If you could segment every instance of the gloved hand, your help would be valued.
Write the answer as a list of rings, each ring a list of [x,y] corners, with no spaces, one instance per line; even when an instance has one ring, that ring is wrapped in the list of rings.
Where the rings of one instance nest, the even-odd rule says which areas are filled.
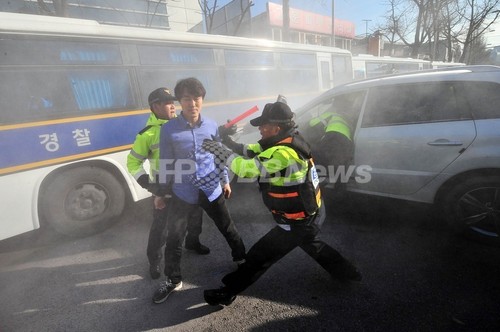
[[[225,166],[227,161],[228,160],[230,156],[234,154],[233,151],[230,150],[220,143],[214,140],[205,139],[203,142],[202,147],[205,151],[212,153],[215,157],[215,164],[221,166]]]
[[[235,125],[233,125],[228,128],[225,127],[225,125],[222,125],[218,127],[219,134],[222,139],[231,135],[234,135],[237,131],[237,126]]]
[[[166,186],[162,184],[159,183],[158,175],[155,182],[150,182],[150,180],[149,175],[145,174],[142,174],[137,180],[140,186],[156,196],[164,196],[168,194],[171,186]]]
[[[218,128],[220,138],[221,138],[222,143],[232,150],[234,152],[240,155],[244,154],[243,153],[243,144],[239,143],[237,143],[229,136],[235,134],[237,129],[236,125],[230,126],[232,127],[227,128],[223,125]]]
[[[149,190],[150,182],[149,175],[145,174],[143,174],[136,180],[141,187],[147,190]]]

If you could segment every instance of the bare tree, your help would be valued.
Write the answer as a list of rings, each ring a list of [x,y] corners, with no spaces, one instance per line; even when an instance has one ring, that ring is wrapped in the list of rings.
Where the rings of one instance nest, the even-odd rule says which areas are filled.
[[[247,13],[251,10],[249,9],[255,4],[251,1],[248,1],[240,0],[240,6],[241,14],[239,17],[239,19],[235,29],[233,35],[238,35],[239,30]]]
[[[37,2],[39,10],[42,14],[51,14],[52,12],[47,6],[43,0],[37,0]]]
[[[386,24],[381,30],[388,34],[391,42],[399,40],[411,48],[411,56],[415,57],[422,53],[428,54],[431,59],[444,59],[451,61],[454,55],[456,60],[457,53],[461,53],[460,62],[473,63],[474,50],[484,47],[481,38],[489,28],[497,19],[499,15],[500,0],[388,0],[389,9]],[[444,45],[444,55],[442,45]],[[463,52],[458,51],[463,48]]]
[[[167,3],[163,3],[162,0],[158,0],[158,1],[155,6],[153,11],[150,15],[150,0],[146,0],[147,2],[147,6],[146,23],[146,27],[151,27],[154,19],[158,11],[158,7],[162,2],[165,6],[166,4]],[[148,18],[151,17],[151,19]]]
[[[461,48],[458,43],[457,38],[461,33],[460,22],[461,24],[461,18],[463,15],[464,8],[460,7],[459,0],[452,0],[447,2],[443,8],[441,29],[441,33],[445,41],[446,49],[445,61],[450,62],[457,61],[461,55]]]
[[[377,28],[387,39],[389,43],[390,50],[389,51],[389,55],[394,55],[394,47],[397,42],[401,41],[400,35],[405,36],[407,35],[406,27],[408,26],[405,22],[406,13],[404,11],[400,11],[399,9],[403,0],[388,0],[387,3],[389,9],[386,14],[385,19],[386,19],[386,23],[378,26]]]
[[[38,7],[41,13],[47,15],[53,15],[57,16],[66,17],[68,16],[68,12],[67,10],[68,6],[67,4],[67,0],[54,0],[52,1],[54,8],[53,10],[50,9],[44,1],[45,0],[37,0]]]
[[[53,0],[53,4],[55,9],[56,16],[68,17],[68,7],[67,0]]]
[[[211,5],[209,0],[198,0],[198,4],[199,4],[202,12],[204,25],[204,29],[207,34],[210,34],[212,31],[214,20],[214,15],[217,8],[217,0],[213,0],[213,2]]]
[[[410,48],[411,57],[417,57],[422,44],[429,39],[429,30],[428,28],[430,20],[426,7],[430,0],[389,0],[390,9],[386,18],[388,23],[380,30],[390,33],[390,42],[402,41],[401,42]]]
[[[466,9],[462,18],[465,23],[465,34],[456,40],[463,45],[463,53],[459,61],[470,64],[475,62],[475,58],[474,54],[478,47],[483,43],[482,38],[489,28],[498,18],[500,14],[499,5],[500,7],[500,0],[463,0],[462,4]]]

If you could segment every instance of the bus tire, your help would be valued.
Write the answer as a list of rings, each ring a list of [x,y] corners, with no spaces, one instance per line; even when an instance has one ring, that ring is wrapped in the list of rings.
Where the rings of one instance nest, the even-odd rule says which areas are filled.
[[[98,233],[111,226],[123,212],[126,200],[126,196],[122,184],[108,171],[100,167],[86,166],[69,169],[57,174],[40,192],[40,209],[42,220],[47,222],[54,229],[58,232],[66,235],[80,237]]]

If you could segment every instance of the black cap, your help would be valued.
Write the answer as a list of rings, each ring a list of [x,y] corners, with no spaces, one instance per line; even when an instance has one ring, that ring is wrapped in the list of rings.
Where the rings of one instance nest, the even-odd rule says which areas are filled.
[[[275,124],[287,124],[291,122],[293,118],[294,113],[293,113],[288,105],[282,102],[276,102],[274,103],[270,103],[266,104],[264,108],[261,116],[254,119],[250,120],[251,126],[260,126],[264,124],[270,123]]]
[[[151,92],[148,98],[148,103],[150,106],[154,103],[161,102],[176,101],[174,100],[178,100],[171,94],[169,89],[164,87],[161,87]]]

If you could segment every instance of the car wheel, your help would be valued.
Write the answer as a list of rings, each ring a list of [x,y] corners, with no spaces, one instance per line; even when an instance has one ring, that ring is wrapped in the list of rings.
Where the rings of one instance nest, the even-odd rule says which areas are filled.
[[[447,222],[457,231],[483,241],[498,244],[500,240],[499,236],[500,232],[500,176],[491,176],[472,177],[460,183],[449,190],[442,202],[442,208]]]
[[[40,209],[42,220],[47,222],[59,233],[72,236],[85,236],[97,233],[107,228],[120,216],[124,209],[126,198],[123,188],[119,181],[108,171],[97,167],[85,166],[63,171],[52,178],[51,183],[45,184],[40,193]]]

